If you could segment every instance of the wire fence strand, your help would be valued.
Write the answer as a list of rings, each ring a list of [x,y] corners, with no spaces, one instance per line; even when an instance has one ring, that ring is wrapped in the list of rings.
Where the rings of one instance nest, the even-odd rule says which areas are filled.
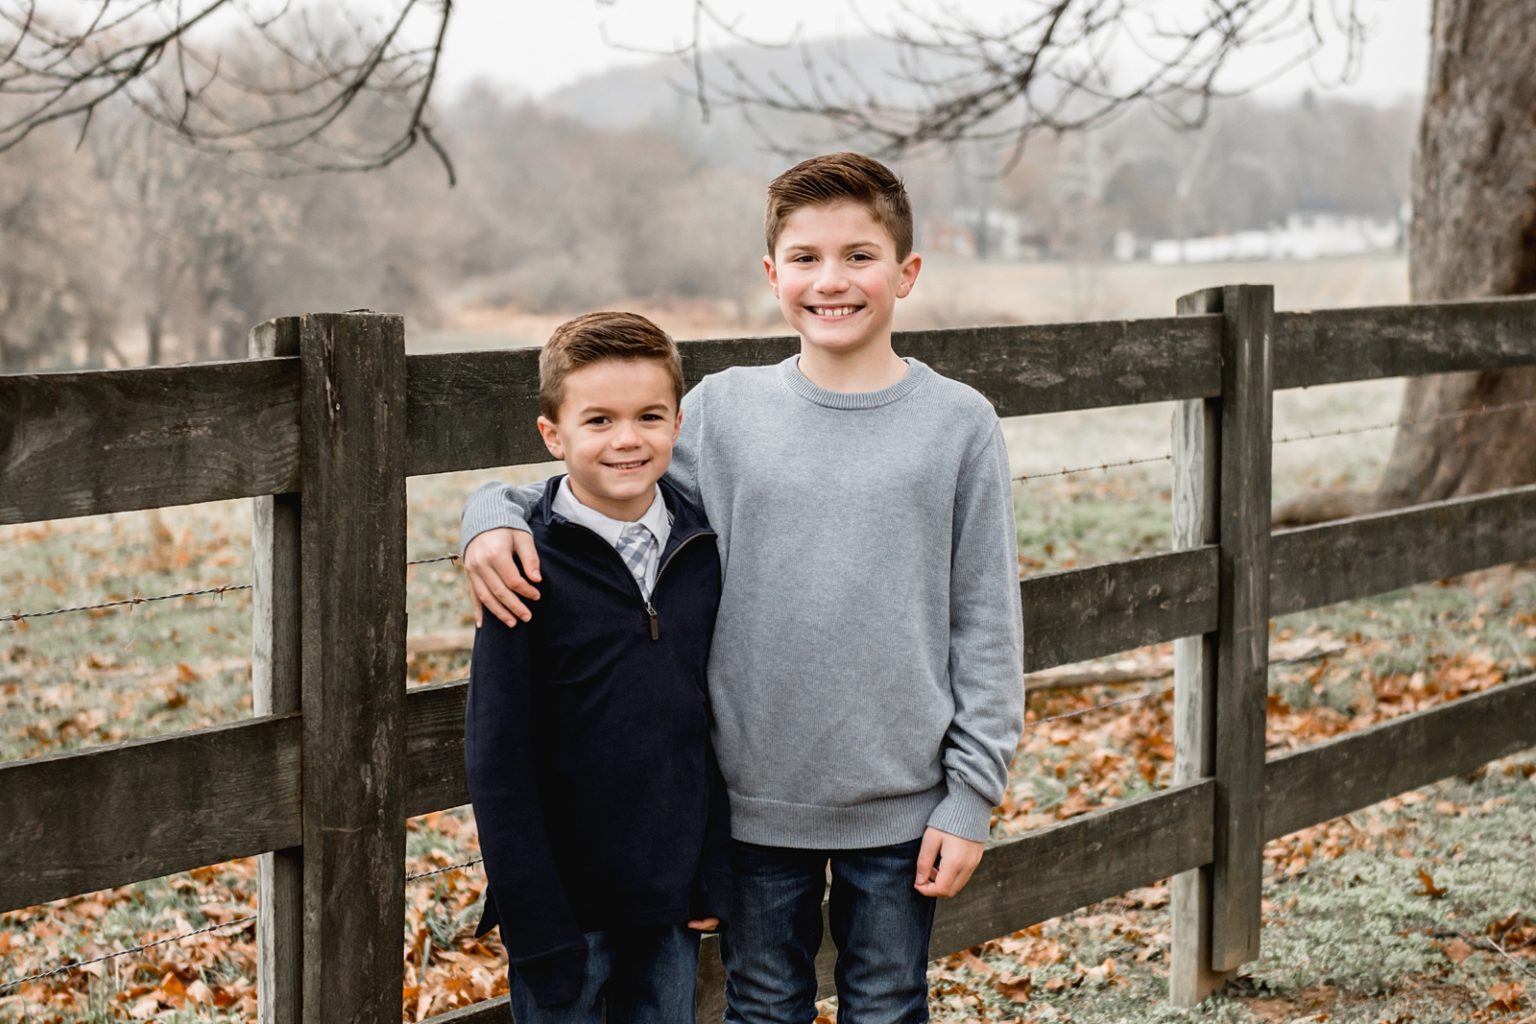
[[[1139,465],[1171,461],[1171,453],[1157,456],[1141,457],[1117,461],[1037,473],[1021,474],[1013,479],[1018,482],[1028,482],[1051,478]]]
[[[474,867],[483,863],[484,858],[478,857],[470,860],[455,864],[424,871],[407,874],[404,879],[409,882]]]
[[[1417,429],[1445,422],[1497,415],[1518,410],[1536,408],[1536,400],[1525,400],[1461,411],[1406,420],[1389,421],[1325,431],[1311,431],[1272,439],[1274,446],[1385,430]],[[1159,455],[1067,467],[1053,471],[1021,474],[1013,478],[1017,482],[1028,482],[1140,465],[1172,461],[1172,452]]]
[[[1083,708],[1039,719],[1030,724],[1036,726],[1058,721],[1079,717],[1101,710],[1121,705],[1130,704],[1173,692],[1173,686],[1167,686],[1149,688],[1141,693],[1130,696],[1096,704]]]
[[[1401,420],[1342,428],[1330,431],[1306,432],[1274,439],[1273,444],[1277,445],[1385,430],[1416,429],[1448,422],[1501,414],[1524,409],[1536,408],[1536,399],[1489,406],[1481,406],[1475,409],[1405,420]]]
[[[29,983],[77,971],[96,964],[141,953],[155,948],[180,942],[193,937],[242,927],[257,920],[257,915],[251,914],[226,922],[206,926],[168,937],[117,950],[84,960],[66,962],[55,967],[0,984],[0,994]],[[483,864],[483,858],[477,857],[469,860],[433,869],[405,874],[404,879],[409,882],[470,868]]]
[[[231,921],[207,926],[180,934],[105,954],[85,960],[67,962],[45,971],[0,984],[0,994],[31,982],[80,970],[86,967],[118,958],[137,954],[158,947],[182,941],[195,936],[241,927],[255,921],[257,915],[249,915]]]
[[[67,614],[89,612],[181,599],[253,590],[252,583],[228,584],[198,589],[146,596],[141,595],[95,603],[35,611],[22,611],[0,614],[0,621],[21,622],[27,620]],[[460,555],[451,554],[412,560],[405,563],[407,567],[459,561]]]

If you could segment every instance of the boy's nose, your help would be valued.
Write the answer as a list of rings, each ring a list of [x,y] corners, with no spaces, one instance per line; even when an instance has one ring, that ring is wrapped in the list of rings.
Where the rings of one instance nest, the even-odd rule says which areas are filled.
[[[847,289],[847,279],[841,267],[834,260],[824,263],[816,281],[817,290],[826,293],[834,293]]]
[[[635,447],[639,442],[639,433],[633,424],[621,423],[613,441],[615,447]]]

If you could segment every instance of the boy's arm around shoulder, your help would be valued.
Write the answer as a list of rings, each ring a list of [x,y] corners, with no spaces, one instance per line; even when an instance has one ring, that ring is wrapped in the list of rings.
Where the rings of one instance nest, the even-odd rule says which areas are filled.
[[[1023,634],[1011,474],[1001,428],[994,417],[960,471],[955,494],[950,587],[950,678],[955,710],[941,752],[949,791],[928,820],[930,826],[968,840],[986,841],[991,811],[1003,798],[1008,768],[1023,729]]]
[[[568,1001],[578,996],[586,967],[586,946],[555,865],[537,787],[533,685],[535,677],[534,631],[526,627],[513,630],[493,618],[477,630],[472,659],[465,725],[465,767],[488,881],[486,916],[479,933],[498,922],[508,958],[542,1007]]]
[[[544,483],[514,485],[492,481],[478,487],[467,500],[461,516],[460,550],[461,556],[478,535],[490,530],[507,528],[528,533],[528,516],[544,492]],[[702,427],[704,399],[708,378],[682,399],[682,423],[666,477],[691,502],[701,507],[697,476],[697,445]]]
[[[544,484],[510,485],[495,481],[486,483],[471,494],[461,516],[460,552],[469,584],[477,625],[483,621],[482,608],[510,627],[533,617],[525,602],[538,600],[535,584],[541,581],[537,552],[529,534],[528,517],[544,492]],[[690,501],[702,508],[697,475],[698,441],[702,423],[704,382],[683,400],[683,421],[666,478]]]
[[[543,493],[543,483],[512,485],[492,480],[478,487],[467,500],[461,518],[460,553],[464,554],[469,545],[479,534],[494,529],[507,528],[528,532],[528,515]]]

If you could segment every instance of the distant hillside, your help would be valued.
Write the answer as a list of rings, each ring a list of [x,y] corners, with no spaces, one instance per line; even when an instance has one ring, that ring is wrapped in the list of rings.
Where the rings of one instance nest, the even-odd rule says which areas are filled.
[[[623,68],[588,77],[550,95],[543,103],[548,109],[603,130],[649,129],[663,132],[716,166],[727,166],[756,174],[775,173],[794,159],[833,149],[872,148],[855,137],[837,133],[817,118],[754,109],[750,121],[729,104],[711,102],[707,122],[694,92],[694,66],[680,59],[666,58],[636,67]],[[754,83],[805,82],[807,65],[825,77],[835,77],[844,92],[833,96],[847,100],[848,83],[855,81],[882,104],[895,105],[916,103],[921,98],[921,87],[899,74],[901,52],[896,44],[876,37],[812,41],[797,47],[767,48],[740,46],[710,54],[701,62],[708,95],[733,90],[741,78]]]

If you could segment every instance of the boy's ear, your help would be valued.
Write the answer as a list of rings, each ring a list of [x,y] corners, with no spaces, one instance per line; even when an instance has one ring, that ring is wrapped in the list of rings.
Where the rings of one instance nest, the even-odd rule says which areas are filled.
[[[559,437],[557,425],[552,421],[542,415],[537,418],[537,427],[548,450],[554,459],[564,460],[563,445]]]
[[[897,291],[897,298],[905,298],[914,286],[922,264],[921,256],[915,252],[911,252],[901,265]]]
[[[765,255],[763,258],[763,265],[772,291],[775,297],[778,298],[778,285],[776,265],[771,255]]]
[[[675,444],[678,439],[683,418],[683,412],[680,406],[674,419],[674,429],[672,441]]]

